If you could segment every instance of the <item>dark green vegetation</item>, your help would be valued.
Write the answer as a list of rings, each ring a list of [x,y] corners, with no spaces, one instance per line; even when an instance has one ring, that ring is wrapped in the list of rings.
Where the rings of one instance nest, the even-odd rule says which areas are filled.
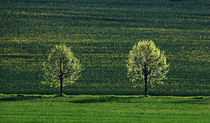
[[[73,94],[143,94],[143,89],[133,88],[127,77],[126,61],[130,50],[135,43],[143,39],[153,40],[159,49],[165,51],[170,65],[170,69],[167,80],[165,85],[156,86],[149,91],[151,95],[210,95],[210,61],[209,57],[210,37],[210,2],[207,0],[38,0],[0,0],[0,56],[0,93],[56,93],[58,90],[41,85],[40,81],[43,80],[41,68],[42,62],[46,60],[50,49],[56,44],[64,43],[72,48],[76,56],[86,68],[82,73],[82,75],[78,82],[70,87],[66,87],[64,93]]]
[[[0,122],[22,122],[20,123],[29,122],[92,122],[130,122],[175,122],[179,123],[181,122],[186,123],[190,122],[197,123],[205,123],[210,122],[210,97],[187,97],[157,96],[153,97],[135,96],[102,96],[85,96],[87,95],[79,96],[67,96],[62,98],[51,95],[16,95],[0,95]]]

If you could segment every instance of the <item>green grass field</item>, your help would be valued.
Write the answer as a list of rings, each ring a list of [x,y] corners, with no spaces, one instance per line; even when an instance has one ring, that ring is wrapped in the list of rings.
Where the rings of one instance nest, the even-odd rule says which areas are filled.
[[[43,80],[41,66],[42,68],[42,62],[46,60],[49,50],[56,44],[64,43],[72,48],[77,58],[79,58],[85,69],[82,73],[81,78],[74,84],[64,89],[65,93],[70,94],[143,94],[143,88],[134,88],[127,78],[126,62],[129,51],[135,43],[143,39],[153,40],[160,49],[165,51],[170,65],[170,71],[168,75],[168,80],[165,81],[165,85],[161,85],[150,88],[149,93],[152,95],[210,95],[210,58],[209,54],[210,44],[210,1],[208,0],[38,0],[1,0],[0,5],[0,93],[14,93],[47,94],[58,93],[57,89],[41,85],[40,81]]]
[[[30,122],[91,122],[150,122],[205,123],[210,122],[210,56],[209,52],[210,48],[210,0],[0,0],[0,93],[10,93],[8,94],[0,94],[0,123],[11,122],[27,123]],[[160,49],[165,51],[170,66],[170,70],[164,85],[159,85],[149,88],[149,94],[153,96],[146,97],[139,95],[144,93],[144,88],[136,88],[132,85],[127,77],[126,61],[130,50],[134,44],[141,40],[153,40]],[[71,47],[77,58],[79,58],[85,69],[77,82],[70,86],[64,87],[64,93],[69,94],[64,97],[58,97],[55,95],[44,95],[59,93],[58,89],[49,87],[41,84],[43,79],[42,62],[46,60],[49,52],[55,45],[63,43]]]
[[[210,122],[210,97],[207,96],[203,97],[189,97],[167,96],[152,96],[148,97],[140,96],[132,95],[134,96],[124,96],[104,95],[98,96],[82,95],[80,96],[68,95],[64,97],[57,97],[54,95],[19,95],[15,94],[11,95],[0,94],[0,122],[4,123],[7,122],[25,123],[32,122],[47,122],[51,123],[64,122],[86,122],[84,123],[91,122],[89,123],[98,122],[125,122],[129,123],[134,122],[150,122],[148,123],[156,122],[185,123],[205,123]]]

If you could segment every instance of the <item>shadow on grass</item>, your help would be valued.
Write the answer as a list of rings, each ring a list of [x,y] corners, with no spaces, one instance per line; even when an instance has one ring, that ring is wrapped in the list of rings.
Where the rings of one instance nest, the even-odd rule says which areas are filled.
[[[103,97],[92,97],[80,99],[78,99],[70,102],[75,103],[92,103],[107,102],[130,102],[130,98],[131,99],[143,98],[143,96],[139,97],[120,97],[110,96],[107,96]]]
[[[177,99],[171,103],[184,104],[182,103],[189,104],[208,104],[210,100],[210,98],[199,97],[195,97],[193,98],[181,99]]]
[[[43,97],[39,96],[28,96],[20,95],[16,95],[18,96],[13,96],[1,98],[0,101],[15,101],[28,100],[41,98]]]

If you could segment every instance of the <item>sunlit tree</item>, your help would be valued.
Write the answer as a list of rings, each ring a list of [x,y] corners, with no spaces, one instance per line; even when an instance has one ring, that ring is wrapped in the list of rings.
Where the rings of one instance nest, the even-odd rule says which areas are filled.
[[[45,61],[43,65],[44,77],[45,81],[41,82],[44,84],[47,84],[51,86],[58,87],[60,87],[60,96],[63,96],[63,86],[71,84],[80,77],[80,74],[79,74],[82,70],[82,68],[79,61],[74,55],[69,48],[64,45],[56,45],[55,48],[52,49],[48,56],[48,58],[46,62]]]
[[[145,94],[147,97],[148,93],[148,84],[151,85],[156,82],[158,83],[159,82],[164,79],[166,79],[166,74],[168,73],[169,67],[169,66],[166,61],[166,56],[165,56],[163,51],[161,52],[156,46],[153,41],[147,40],[142,41],[138,42],[138,44],[134,45],[132,49],[129,54],[128,62],[127,66],[128,70],[128,76],[135,85],[136,86],[140,86],[144,85],[145,89]]]

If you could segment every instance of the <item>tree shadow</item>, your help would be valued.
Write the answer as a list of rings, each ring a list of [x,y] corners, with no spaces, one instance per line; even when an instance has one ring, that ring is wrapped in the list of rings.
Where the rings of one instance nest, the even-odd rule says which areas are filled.
[[[18,96],[13,96],[1,98],[0,101],[15,101],[28,100],[41,98],[43,97],[39,96],[30,96],[20,95],[16,95]]]
[[[179,2],[184,0],[168,0],[174,2]]]
[[[170,103],[185,104],[183,103],[188,104],[208,104],[210,100],[209,98],[199,97],[192,97],[194,98],[184,99],[178,99]]]
[[[72,101],[70,102],[74,103],[93,103],[108,102],[129,102],[131,98],[132,99],[143,98],[143,96],[141,97],[124,97],[110,96],[107,96],[103,97],[99,97],[95,98],[97,97],[94,97],[90,98],[92,97],[79,99]]]

